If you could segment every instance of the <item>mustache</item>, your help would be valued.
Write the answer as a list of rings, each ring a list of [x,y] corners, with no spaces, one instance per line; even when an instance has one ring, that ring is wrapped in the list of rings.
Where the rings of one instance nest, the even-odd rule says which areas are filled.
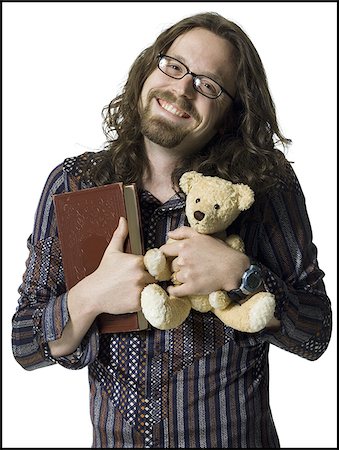
[[[171,103],[176,104],[179,108],[183,110],[187,113],[197,121],[200,122],[201,120],[199,113],[196,110],[194,106],[190,100],[184,97],[176,97],[172,92],[168,91],[162,91],[155,89],[157,90],[149,91],[147,101],[150,102],[152,98],[160,98]]]

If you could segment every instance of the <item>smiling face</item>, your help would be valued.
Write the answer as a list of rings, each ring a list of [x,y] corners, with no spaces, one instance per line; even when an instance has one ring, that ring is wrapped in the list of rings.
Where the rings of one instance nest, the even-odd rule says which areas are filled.
[[[141,124],[142,134],[152,142],[167,148],[174,148],[179,147],[188,151],[201,149],[214,136],[225,121],[225,115],[232,101],[224,92],[216,99],[207,98],[194,89],[192,76],[188,74],[181,79],[173,79],[156,68],[147,79],[142,89],[139,106],[141,118]],[[182,62],[195,74],[208,76],[217,82],[233,95],[236,89],[234,75],[235,70],[233,62],[233,48],[231,43],[205,29],[195,28],[177,37],[166,53],[166,54]]]

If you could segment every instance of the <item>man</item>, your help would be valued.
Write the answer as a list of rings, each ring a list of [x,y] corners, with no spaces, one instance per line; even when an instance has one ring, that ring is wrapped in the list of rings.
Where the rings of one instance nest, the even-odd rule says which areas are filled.
[[[326,349],[331,336],[331,309],[318,265],[302,191],[291,167],[273,143],[277,138],[283,145],[288,143],[279,130],[263,67],[253,44],[239,27],[216,14],[207,13],[186,18],[162,33],[151,47],[142,52],[133,65],[124,90],[105,110],[107,146],[104,151],[68,158],[50,174],[40,200],[33,232],[29,240],[30,255],[20,292],[19,307],[13,319],[13,352],[19,363],[28,370],[56,363],[76,370],[88,365],[91,397],[91,416],[93,424],[93,447],[174,448],[279,448],[279,442],[269,406],[268,376],[268,353],[270,343],[310,360],[318,359]],[[174,257],[173,266],[181,285],[168,287],[169,293],[178,296],[207,293],[221,289],[247,300],[242,290],[251,261],[260,269],[262,287],[275,295],[277,304],[274,320],[262,332],[251,334],[241,333],[223,325],[213,314],[193,311],[182,326],[166,331],[152,329],[137,333],[98,335],[95,317],[102,312],[116,314],[140,310],[140,294],[145,285],[154,281],[144,268],[142,257],[123,253],[123,245],[128,233],[126,221],[122,219],[96,271],[67,292],[65,288],[51,194],[114,182],[136,182],[139,188],[146,249],[162,246],[164,253]],[[236,232],[245,240],[245,255],[208,236],[204,236],[185,226],[184,199],[178,188],[178,178],[189,169],[249,184],[257,194],[254,205],[237,219],[228,232]],[[168,235],[176,240],[174,244],[165,244]]]

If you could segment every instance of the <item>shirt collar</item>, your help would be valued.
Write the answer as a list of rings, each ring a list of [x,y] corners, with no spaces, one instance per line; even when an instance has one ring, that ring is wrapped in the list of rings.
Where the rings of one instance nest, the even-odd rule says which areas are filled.
[[[162,210],[175,209],[179,209],[185,206],[186,195],[181,192],[176,193],[168,200],[164,203],[162,203],[154,196],[149,191],[145,190],[140,190],[140,199],[141,203],[147,204],[161,208]]]

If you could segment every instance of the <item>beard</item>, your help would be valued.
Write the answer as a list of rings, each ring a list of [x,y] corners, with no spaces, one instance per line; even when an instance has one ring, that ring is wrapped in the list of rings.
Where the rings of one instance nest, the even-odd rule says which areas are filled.
[[[173,148],[179,145],[191,131],[193,127],[182,124],[174,123],[161,117],[152,117],[151,108],[151,100],[154,98],[160,97],[165,100],[177,104],[180,108],[184,110],[199,123],[201,122],[200,116],[198,114],[190,101],[186,99],[176,99],[172,93],[168,92],[161,92],[157,90],[156,91],[152,91],[148,94],[146,107],[144,109],[140,114],[141,133],[152,142],[167,148]]]
[[[148,116],[146,109],[141,118],[141,133],[146,137],[152,142],[162,146],[166,148],[173,148],[179,145],[188,134],[189,134],[190,130],[168,122],[164,119],[151,117],[150,114]]]

